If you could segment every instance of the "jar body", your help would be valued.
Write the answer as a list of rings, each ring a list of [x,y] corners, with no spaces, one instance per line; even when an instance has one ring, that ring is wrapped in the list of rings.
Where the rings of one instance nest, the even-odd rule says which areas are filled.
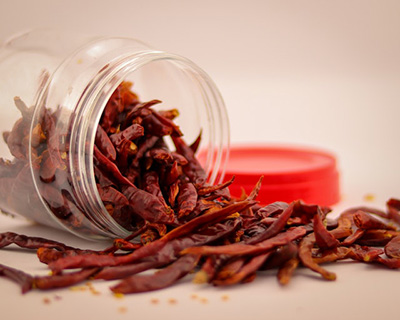
[[[207,174],[209,183],[219,182],[222,178],[229,148],[229,130],[227,114],[218,90],[207,75],[194,64],[185,58],[152,49],[137,40],[130,39],[78,36],[51,30],[41,30],[25,33],[9,41],[0,50],[0,77],[1,127],[4,139],[0,145],[0,209],[6,213],[21,215],[40,223],[63,228],[79,236],[92,239],[127,236],[128,232],[109,215],[99,196],[94,175],[93,152],[96,130],[103,111],[112,94],[121,83],[128,81],[134,83],[134,91],[138,93],[142,101],[157,99],[164,101],[158,108],[177,108],[181,114],[176,121],[184,134],[185,139],[189,144],[202,132],[202,164]]]

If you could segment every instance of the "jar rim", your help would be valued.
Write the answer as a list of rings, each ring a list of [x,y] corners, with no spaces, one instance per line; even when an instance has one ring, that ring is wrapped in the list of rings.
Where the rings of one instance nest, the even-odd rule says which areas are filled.
[[[86,212],[100,229],[115,236],[126,236],[131,233],[122,227],[110,216],[100,198],[96,185],[93,162],[93,152],[96,128],[107,102],[119,84],[125,80],[127,76],[147,64],[161,60],[170,62],[184,67],[186,72],[193,72],[197,75],[196,83],[207,101],[206,108],[213,126],[217,126],[222,129],[219,133],[213,132],[210,138],[213,152],[209,152],[205,164],[210,167],[211,174],[209,181],[212,185],[217,179],[222,180],[229,153],[229,126],[227,112],[221,96],[215,85],[205,72],[188,59],[177,55],[155,50],[148,50],[120,56],[115,60],[104,65],[84,90],[77,106],[77,115],[71,129],[70,159],[72,183],[77,192],[81,197],[80,201]]]

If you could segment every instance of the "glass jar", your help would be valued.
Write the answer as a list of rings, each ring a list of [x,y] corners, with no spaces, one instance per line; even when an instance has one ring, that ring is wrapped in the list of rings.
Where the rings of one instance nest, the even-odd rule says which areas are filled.
[[[229,150],[229,129],[227,112],[220,94],[215,85],[206,73],[191,61],[178,55],[156,50],[137,40],[124,38],[83,36],[54,30],[35,30],[13,37],[0,48],[0,102],[1,108],[0,127],[4,133],[0,146],[0,207],[3,213],[20,215],[43,224],[65,229],[81,237],[92,239],[127,236],[130,232],[115,221],[108,212],[100,198],[96,185],[93,162],[93,152],[96,130],[106,104],[117,87],[123,82],[132,82],[141,102],[159,98],[162,102],[159,108],[178,108],[180,116],[175,121],[180,127],[186,141],[190,143],[201,133],[201,162],[207,174],[209,184],[221,182]],[[57,164],[52,154],[55,148],[68,167],[68,175],[59,173],[61,169],[49,175],[46,161]],[[44,143],[47,150],[38,157],[37,151],[49,130],[55,134]],[[49,117],[50,113],[57,116]]]

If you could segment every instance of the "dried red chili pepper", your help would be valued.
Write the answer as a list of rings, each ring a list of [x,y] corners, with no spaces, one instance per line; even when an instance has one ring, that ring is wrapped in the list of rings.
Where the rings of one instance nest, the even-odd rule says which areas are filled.
[[[385,253],[389,258],[393,258],[400,259],[400,236],[396,236],[387,243],[384,248]]]
[[[299,257],[303,265],[316,272],[320,274],[324,279],[329,280],[334,280],[337,278],[336,277],[335,273],[326,270],[320,266],[313,260],[312,255],[312,249],[315,243],[315,234],[313,233],[306,236],[306,237],[301,240],[299,247]]]
[[[165,202],[160,200],[158,197],[141,189],[139,189],[134,186],[128,186],[123,189],[123,193],[128,200],[131,208],[133,212],[140,216],[145,220],[151,222],[167,224],[175,224],[175,218],[172,211],[170,207],[166,206]]]
[[[199,256],[193,255],[187,255],[180,258],[175,262],[158,272],[152,275],[136,276],[137,275],[126,278],[121,282],[110,289],[115,293],[134,293],[151,291],[161,289],[169,286],[173,284],[193,270],[196,266],[199,260]]]
[[[369,229],[381,229],[394,230],[397,229],[393,226],[388,225],[381,221],[373,217],[364,211],[360,210],[357,210],[353,215],[353,220],[356,226],[359,228],[364,230]]]
[[[400,235],[400,231],[384,230],[377,230],[372,229],[368,230],[365,230],[363,234],[357,241],[358,245],[369,246],[383,246],[387,244],[391,239],[399,235]]]
[[[115,181],[116,183],[133,187],[136,187],[125,177],[124,177],[117,166],[105,156],[101,153],[99,149],[98,149],[95,144],[94,149],[94,161],[95,165],[106,172],[108,174],[102,173],[105,175],[110,179]]]
[[[199,284],[211,282],[216,276],[217,273],[221,266],[224,264],[225,260],[223,257],[219,256],[218,257],[214,256],[209,256],[201,266],[201,270],[196,273],[193,279],[193,282]]]
[[[188,161],[187,165],[183,166],[183,170],[192,182],[196,184],[203,185],[206,181],[207,175],[206,173],[196,158],[193,151],[180,137],[172,136],[172,139],[176,148],[177,152],[184,156]]]
[[[359,239],[363,237],[366,231],[361,229],[357,229],[354,233],[344,239],[341,243],[342,246],[348,246],[359,240]]]
[[[277,248],[272,254],[270,258],[267,261],[262,267],[261,270],[268,269],[273,269],[281,267],[285,262],[293,258],[296,258],[298,254],[298,245],[294,242],[290,242],[287,244]]]
[[[156,267],[167,265],[177,259],[181,250],[189,246],[199,245],[203,245],[224,237],[232,233],[239,226],[240,220],[229,220],[224,223],[220,223],[202,228],[193,234],[180,238],[175,239],[167,243],[157,252],[142,257],[138,262],[112,267],[105,268],[96,275],[96,278],[107,279],[120,279],[127,276]]]
[[[166,208],[168,206],[167,205],[160,186],[159,183],[159,178],[156,172],[154,171],[149,171],[145,173],[144,173],[142,181],[142,188],[149,193],[159,198],[159,199],[163,204]]]
[[[174,207],[175,205],[175,201],[178,195],[180,187],[180,181],[176,180],[175,182],[170,185],[169,190],[168,197],[168,201],[171,207]]]
[[[305,235],[306,231],[303,227],[295,227],[287,230],[286,232],[277,234],[277,235],[268,239],[257,243],[258,244],[253,245],[238,243],[226,245],[218,246],[211,246],[195,247],[186,249],[182,251],[182,254],[197,254],[204,255],[221,254],[234,256],[241,255],[255,255],[264,253],[274,248],[284,245]]]
[[[150,101],[139,103],[137,103],[131,108],[122,121],[120,121],[121,127],[121,129],[124,129],[134,123],[138,123],[137,119],[142,117],[151,113],[151,111],[147,109],[153,106],[162,102],[159,100],[150,100]],[[149,112],[144,112],[142,111],[146,110]],[[141,122],[142,120],[138,121]]]
[[[215,276],[212,280],[213,280],[213,282],[217,281],[222,281],[231,277],[235,275],[242,267],[245,263],[247,259],[244,257],[236,257],[234,258],[226,259],[224,260],[229,261],[223,265],[217,272]],[[212,257],[214,256],[209,256]]]
[[[0,275],[8,278],[13,281],[18,283],[21,288],[23,294],[33,289],[46,290],[50,289],[67,287],[78,283],[83,281],[87,279],[97,271],[97,269],[86,269],[66,274],[61,275],[43,276],[32,276],[20,270],[0,264]]]
[[[72,247],[71,247],[59,242],[50,240],[44,238],[38,237],[32,237],[11,232],[0,233],[0,248],[6,247],[11,244],[15,244],[20,247],[29,249],[48,248],[53,248],[61,251],[73,249],[77,249]]]
[[[33,277],[8,267],[0,268],[0,274],[8,276],[29,290],[32,284],[42,289],[67,286],[92,276],[98,279],[125,279],[113,289],[117,292],[138,292],[158,289],[173,284],[199,264],[202,270],[196,276],[197,280],[218,285],[228,285],[252,281],[261,270],[278,268],[277,278],[282,285],[288,283],[299,264],[319,273],[328,280],[333,280],[336,275],[320,267],[321,263],[349,259],[382,264],[390,268],[400,268],[399,244],[400,229],[391,223],[400,221],[400,200],[392,199],[388,200],[388,213],[373,208],[361,207],[348,209],[333,223],[325,218],[331,209],[296,201],[290,204],[277,202],[262,207],[255,202],[261,183],[262,177],[248,196],[244,195],[241,199],[232,199],[228,188],[233,179],[214,186],[206,184],[207,175],[194,155],[201,143],[201,133],[190,146],[182,139],[179,127],[172,121],[178,114],[177,110],[155,111],[151,107],[161,101],[157,100],[142,103],[130,89],[131,83],[122,83],[115,91],[106,105],[95,137],[94,158],[94,170],[99,195],[110,215],[124,228],[135,230],[130,237],[115,240],[112,246],[102,251],[84,250],[60,246],[45,239],[41,241],[29,241],[23,236],[9,235],[12,241],[0,239],[4,246],[13,243],[32,248],[38,248],[37,255],[41,261],[48,264],[55,274],[47,277]],[[0,158],[0,189],[5,191],[1,199],[17,208],[19,199],[7,192],[11,184],[13,190],[31,190],[29,176],[31,168],[27,160],[30,151],[33,171],[41,180],[38,186],[44,199],[55,215],[65,223],[84,229],[85,214],[74,199],[74,191],[71,187],[68,157],[69,146],[59,142],[68,140],[68,135],[57,131],[56,123],[61,112],[61,107],[53,112],[46,108],[31,134],[29,125],[33,109],[27,107],[17,98],[16,104],[22,115],[11,131],[2,134],[15,158],[12,162]],[[143,277],[136,274],[150,269],[164,267],[163,271],[152,276]],[[170,135],[176,149],[171,151],[163,138]],[[63,269],[80,268],[76,273],[61,274]],[[385,246],[387,258],[383,256],[382,246]],[[28,150],[30,133],[32,150]],[[199,260],[199,255],[208,255],[205,259]],[[130,253],[119,253],[118,250],[125,250]],[[378,215],[383,221],[374,218]]]
[[[245,279],[253,274],[261,267],[271,254],[271,252],[268,252],[257,255],[253,257],[246,263],[235,273],[230,277],[227,278],[223,280],[214,280],[213,283],[214,285],[223,286],[236,284],[238,283],[245,280]]]
[[[180,186],[179,193],[177,198],[178,212],[178,219],[184,216],[188,215],[195,209],[197,201],[198,195],[197,191],[193,184],[191,183],[185,183]]]
[[[387,201],[388,213],[388,217],[395,222],[400,225],[400,200],[392,198]]]
[[[287,285],[290,281],[294,272],[297,268],[299,264],[299,259],[296,257],[290,259],[285,262],[280,266],[277,274],[277,278],[280,284],[283,285]]]
[[[154,112],[152,113],[159,122],[165,126],[168,127],[172,128],[172,132],[169,134],[176,136],[183,136],[183,135],[178,125],[177,125],[167,117],[164,116],[160,113],[155,111],[155,110],[151,110]]]
[[[153,148],[148,151],[148,157],[158,162],[165,164],[171,163],[174,159],[172,153],[166,148]]]
[[[68,287],[76,284],[86,280],[99,270],[94,268],[92,269],[83,269],[78,271],[65,274],[58,275],[44,276],[37,276],[33,278],[33,287],[37,289],[43,290],[47,290],[51,289]]]
[[[21,291],[23,294],[31,290],[33,285],[33,277],[26,273],[20,270],[7,266],[0,264],[0,276],[1,276],[5,277],[15,282],[20,285],[21,289]]]
[[[96,145],[99,149],[106,157],[112,161],[116,161],[116,150],[106,132],[103,128],[102,126],[98,125],[96,132],[95,141]]]
[[[377,258],[384,253],[384,250],[380,248],[375,248],[364,246],[356,245],[351,246],[351,250],[348,254],[348,256],[352,259],[359,261],[368,263],[376,261]]]
[[[88,267],[93,267],[116,266],[135,262],[147,257],[156,255],[163,250],[163,248],[167,246],[167,252],[172,252],[168,248],[171,244],[179,251],[195,243],[186,239],[182,241],[188,245],[182,247],[171,241],[191,233],[194,230],[205,224],[212,222],[217,226],[216,223],[225,218],[234,211],[245,208],[249,203],[244,201],[204,215],[194,219],[182,226],[177,227],[168,233],[163,237],[142,247],[130,254],[123,256],[112,256],[106,255],[102,256],[96,255],[86,255],[62,258],[49,264],[49,267],[56,273],[58,273],[64,269]],[[200,236],[200,239],[209,241],[210,236],[204,238],[204,236]],[[217,236],[219,237],[224,235],[221,229]],[[178,244],[183,243],[177,240]],[[192,237],[196,237],[195,233]],[[230,233],[229,228],[227,233]],[[175,252],[177,255],[179,252]]]
[[[296,202],[293,202],[287,206],[285,206],[285,209],[280,208],[279,211],[283,210],[282,211],[282,212],[279,216],[269,227],[266,231],[250,238],[246,241],[246,243],[251,244],[257,243],[270,238],[276,235],[281,231],[282,231],[288,220],[291,216],[293,212]],[[272,210],[275,210],[275,206],[274,204],[274,209]]]
[[[400,269],[400,259],[394,258],[383,258],[379,256],[378,256],[375,261],[388,267],[388,268],[395,269]]]
[[[317,212],[314,216],[313,222],[315,239],[318,246],[322,249],[331,249],[335,248],[339,245],[339,241],[327,230],[323,224],[321,217],[320,210],[317,210]]]
[[[113,243],[114,247],[119,250],[129,251],[133,251],[142,247],[142,244],[140,243],[134,243],[127,241],[123,239],[115,239]]]
[[[235,178],[234,176],[230,179],[223,183],[210,186],[200,186],[202,187],[198,188],[197,193],[199,196],[202,196],[216,192],[216,191],[224,189],[229,187],[233,182]]]
[[[48,264],[53,261],[55,261],[63,257],[80,255],[91,254],[102,254],[102,252],[95,251],[91,250],[71,249],[60,251],[53,248],[51,248],[41,247],[37,249],[37,254],[39,261],[43,263]]]
[[[134,123],[129,126],[123,130],[116,133],[110,134],[109,138],[113,145],[118,149],[122,142],[126,140],[133,141],[143,136],[144,136],[144,131],[145,133],[143,126],[137,123]]]

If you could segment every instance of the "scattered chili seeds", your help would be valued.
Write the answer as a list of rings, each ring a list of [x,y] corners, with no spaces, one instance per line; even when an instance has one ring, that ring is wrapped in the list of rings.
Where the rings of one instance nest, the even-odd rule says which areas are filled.
[[[122,306],[118,308],[119,313],[123,313],[121,314],[127,313],[128,309],[126,308],[128,307]]]
[[[178,299],[173,298],[169,298],[168,301],[168,303],[174,305],[175,303],[176,305],[178,301],[176,300]]]
[[[89,289],[85,286],[73,286],[68,288],[70,289],[68,290],[73,291],[86,291]]]
[[[200,302],[204,304],[207,304],[209,301],[207,298],[203,297],[201,299],[200,297]]]
[[[230,300],[230,299],[229,295],[225,294],[226,295],[222,295],[221,298],[222,301],[226,301]]]
[[[371,193],[366,193],[368,194],[365,194],[363,198],[365,200],[363,201],[371,202],[375,201],[376,197],[375,195]]]
[[[50,298],[46,297],[43,298],[43,303],[46,304],[50,304],[51,302]]]
[[[88,287],[90,292],[94,295],[100,295],[101,293],[100,291],[96,290],[91,282],[87,282],[86,285]]]
[[[159,299],[155,298],[153,298],[149,301],[153,304],[158,304],[160,302]]]
[[[115,292],[114,291],[113,296],[118,299],[122,299],[126,296],[125,295],[121,293],[117,293]]]

